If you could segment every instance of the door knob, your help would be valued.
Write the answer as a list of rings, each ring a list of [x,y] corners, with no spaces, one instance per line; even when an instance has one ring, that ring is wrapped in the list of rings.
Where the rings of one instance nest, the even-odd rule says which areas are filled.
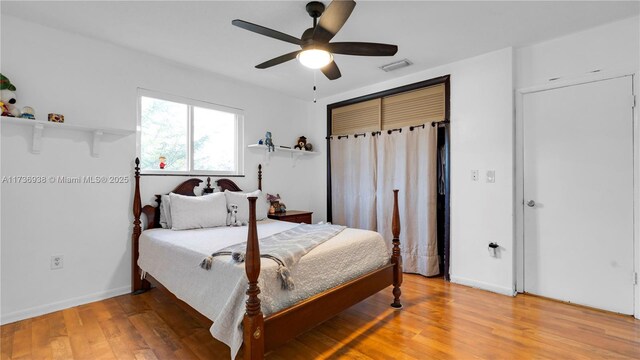
[[[525,204],[530,207],[534,207],[535,206],[535,202],[534,200],[530,200]]]

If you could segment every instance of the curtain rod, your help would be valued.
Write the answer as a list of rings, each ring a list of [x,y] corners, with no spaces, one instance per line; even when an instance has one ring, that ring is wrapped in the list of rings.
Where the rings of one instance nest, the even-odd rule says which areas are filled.
[[[441,126],[446,126],[451,122],[448,120],[442,120],[444,121],[432,122],[430,123],[432,127]],[[408,130],[412,131],[416,128],[425,128],[426,122],[425,124],[410,126]],[[392,129],[386,130],[387,134],[390,134],[396,131],[398,132],[402,132],[402,128],[398,128],[396,129]],[[366,137],[367,133],[363,132],[364,133],[357,133],[351,135],[355,138],[361,136]],[[335,137],[338,139],[346,138],[348,139],[350,135],[339,135]],[[380,135],[382,131],[373,131],[370,136]],[[327,140],[333,139],[334,136],[328,136],[324,138]]]

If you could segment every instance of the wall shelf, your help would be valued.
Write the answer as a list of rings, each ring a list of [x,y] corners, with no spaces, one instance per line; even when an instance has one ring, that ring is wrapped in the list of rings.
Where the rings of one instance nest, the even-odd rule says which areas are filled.
[[[135,130],[118,129],[103,127],[96,127],[63,123],[58,123],[40,120],[35,120],[2,116],[0,119],[3,124],[11,124],[25,126],[30,126],[33,128],[32,153],[37,154],[41,152],[43,130],[47,128],[85,132],[91,133],[93,136],[92,149],[92,156],[99,157],[100,153],[100,147],[102,136],[106,134],[110,135],[123,136],[129,135],[135,133]]]
[[[299,155],[310,155],[318,153],[318,152],[313,151],[309,151],[296,149],[282,148],[277,145],[275,145],[275,151],[271,151],[274,152],[287,152]],[[248,145],[248,148],[253,148],[262,149],[266,151],[267,150],[267,146],[266,145],[256,144],[255,144]]]
[[[265,152],[265,162],[269,164],[271,154],[283,153],[287,153],[291,154],[292,161],[294,166],[295,166],[297,160],[302,156],[306,156],[318,154],[319,152],[314,151],[310,151],[288,148],[282,148],[275,144],[275,150],[269,152],[266,145],[256,144],[248,145],[248,148],[255,149]]]

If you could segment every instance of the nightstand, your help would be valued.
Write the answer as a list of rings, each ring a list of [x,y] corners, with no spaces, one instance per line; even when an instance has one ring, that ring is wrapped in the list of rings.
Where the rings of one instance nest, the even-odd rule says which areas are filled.
[[[313,212],[307,211],[288,210],[288,211],[281,213],[269,214],[267,218],[283,221],[295,223],[301,223],[312,224],[312,216]]]

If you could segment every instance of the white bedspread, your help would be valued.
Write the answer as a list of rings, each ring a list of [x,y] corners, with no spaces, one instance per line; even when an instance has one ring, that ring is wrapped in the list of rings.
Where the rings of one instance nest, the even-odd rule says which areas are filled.
[[[210,330],[214,337],[228,345],[233,359],[243,343],[241,325],[245,310],[247,280],[243,263],[235,264],[228,255],[214,258],[211,270],[205,270],[200,267],[201,260],[212,253],[233,244],[247,241],[247,226],[177,231],[162,229],[145,230],[140,237],[140,254],[138,262],[140,268],[161,282],[169,291],[214,322]],[[336,286],[387,264],[390,256],[383,238],[376,232],[347,228],[332,239],[320,245],[303,257],[291,273],[296,282],[296,290],[282,290],[276,273],[277,265],[273,260],[262,259],[259,282],[262,311],[266,315],[279,311],[318,293]],[[258,221],[258,237],[262,238],[292,228],[298,224],[271,220]]]

